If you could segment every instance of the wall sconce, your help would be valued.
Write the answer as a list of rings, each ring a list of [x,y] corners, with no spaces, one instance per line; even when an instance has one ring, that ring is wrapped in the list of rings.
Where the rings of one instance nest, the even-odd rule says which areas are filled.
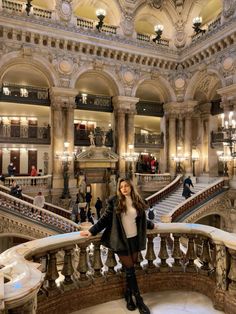
[[[31,5],[32,0],[27,0],[26,5],[26,9],[25,9],[28,16],[29,16],[31,10],[32,4]]]
[[[196,34],[200,34],[199,33],[203,34],[207,31],[200,28],[200,27],[202,23],[202,17],[195,17],[193,20],[193,28]]]
[[[97,30],[100,31],[101,31],[103,25],[103,21],[106,15],[106,11],[103,9],[100,9],[96,10],[96,15],[99,20],[98,24],[96,26]]]
[[[163,32],[164,26],[160,24],[156,25],[155,24],[154,30],[156,34],[156,36],[153,40],[153,42],[155,42],[160,43],[161,37]]]

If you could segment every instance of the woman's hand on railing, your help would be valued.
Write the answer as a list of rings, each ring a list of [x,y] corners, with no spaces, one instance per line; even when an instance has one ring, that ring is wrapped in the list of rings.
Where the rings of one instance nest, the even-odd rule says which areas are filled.
[[[83,231],[80,231],[80,235],[84,237],[91,237],[92,236],[91,232],[90,232],[87,230]]]

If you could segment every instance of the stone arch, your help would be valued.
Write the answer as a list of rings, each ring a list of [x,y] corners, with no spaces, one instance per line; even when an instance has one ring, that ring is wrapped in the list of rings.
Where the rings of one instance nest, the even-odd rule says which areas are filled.
[[[48,86],[58,86],[60,85],[58,76],[51,64],[45,59],[39,56],[37,56],[37,57],[33,55],[29,57],[29,55],[27,58],[19,55],[19,53],[13,52],[10,53],[5,55],[1,58],[0,63],[0,83],[2,83],[2,79],[9,69],[15,66],[23,65],[22,66],[22,67],[26,66],[27,67],[31,66],[36,70],[40,72],[45,78],[48,84]]]
[[[92,67],[88,68],[89,67],[84,67],[72,77],[70,87],[75,89],[78,82],[81,78],[83,79],[87,76],[90,78],[99,78],[107,83],[107,87],[109,91],[109,96],[123,95],[124,91],[123,87],[120,83],[118,79],[119,78],[115,79],[115,74],[105,70],[97,70]]]
[[[204,101],[206,102],[212,100],[211,97],[214,92],[220,87],[218,86],[223,86],[223,78],[219,75],[218,71],[212,68],[211,68],[205,71],[199,71],[195,73],[188,84],[185,95],[185,100],[195,99],[195,95],[196,95],[198,91],[200,94],[205,95],[201,98],[205,98]],[[208,84],[203,84],[204,80],[208,82],[209,87],[209,91],[207,85]],[[199,85],[200,83],[204,85],[204,88],[201,88]],[[213,80],[213,77],[218,78]]]
[[[132,96],[136,96],[138,88],[144,83],[148,84],[148,83],[154,88],[157,90],[160,96],[159,100],[162,102],[166,103],[167,102],[176,101],[176,96],[173,89],[169,83],[166,79],[160,76],[158,78],[152,79],[150,76],[146,76],[140,79],[135,87],[132,92]]]

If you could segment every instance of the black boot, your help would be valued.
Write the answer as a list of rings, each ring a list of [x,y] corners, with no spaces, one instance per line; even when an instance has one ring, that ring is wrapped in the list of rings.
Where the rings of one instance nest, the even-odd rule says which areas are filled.
[[[136,308],[136,306],[133,300],[132,296],[132,292],[128,287],[125,292],[125,299],[127,303],[127,309],[130,311],[134,311]]]
[[[136,301],[137,308],[139,309],[140,314],[150,314],[150,310],[149,309],[145,304],[143,301],[143,300],[139,292],[134,294]]]
[[[128,287],[130,288],[135,297],[136,301],[137,308],[139,309],[140,314],[150,314],[150,312],[149,308],[145,305],[141,296],[139,290],[136,278],[135,271],[134,267],[130,268],[127,268],[126,271],[126,275]]]

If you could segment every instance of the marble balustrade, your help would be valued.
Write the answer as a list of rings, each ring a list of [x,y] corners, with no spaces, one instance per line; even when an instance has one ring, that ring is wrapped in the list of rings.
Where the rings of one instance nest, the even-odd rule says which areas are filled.
[[[123,296],[124,274],[116,256],[110,251],[106,252],[104,248],[100,246],[100,236],[87,239],[82,238],[78,232],[68,234],[53,236],[43,239],[31,241],[9,249],[0,255],[0,262],[2,266],[0,273],[5,277],[4,292],[2,299],[6,312],[11,308],[11,313],[19,313],[20,308],[24,308],[25,313],[35,313],[37,304],[37,313],[52,313],[52,310],[68,313],[81,308],[120,298]],[[231,314],[236,312],[235,302],[236,292],[236,274],[235,270],[236,242],[236,235],[225,232],[216,228],[202,225],[178,223],[158,224],[154,230],[148,232],[147,250],[141,253],[136,267],[137,277],[142,291],[177,289],[193,290],[203,293],[212,299],[215,308]],[[91,241],[94,245],[91,250]]]

